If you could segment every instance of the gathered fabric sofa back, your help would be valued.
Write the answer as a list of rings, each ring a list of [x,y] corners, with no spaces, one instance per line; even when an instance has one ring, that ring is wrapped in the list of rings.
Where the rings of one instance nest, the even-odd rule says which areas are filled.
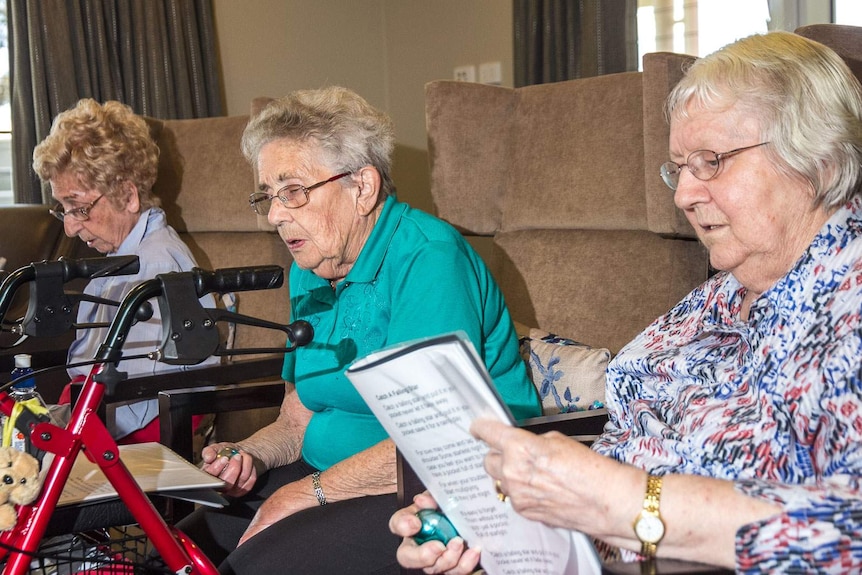
[[[470,237],[490,265],[517,322],[615,352],[708,276],[708,258],[687,221],[673,205],[673,194],[659,178],[659,167],[667,158],[668,131],[662,104],[670,88],[677,82],[689,57],[666,53],[646,55],[643,72],[631,72],[514,89],[449,81],[431,82],[426,87],[426,112],[431,170],[431,190],[437,213]]]

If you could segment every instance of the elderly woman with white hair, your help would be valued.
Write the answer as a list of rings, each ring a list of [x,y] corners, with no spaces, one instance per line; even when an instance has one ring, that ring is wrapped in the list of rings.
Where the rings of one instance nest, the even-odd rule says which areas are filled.
[[[225,510],[200,510],[179,525],[227,573],[398,573],[395,552],[399,541],[388,532],[387,519],[397,509],[395,446],[343,373],[350,363],[383,347],[462,329],[481,355],[502,397],[517,418],[540,416],[540,402],[519,353],[514,327],[500,291],[482,260],[451,225],[396,200],[390,173],[394,136],[390,119],[349,89],[333,87],[296,92],[273,102],[250,121],[243,135],[243,151],[258,173],[258,190],[249,197],[252,208],[274,225],[294,259],[289,278],[292,320],[306,319],[314,328],[313,342],[284,357],[285,396],[277,422],[234,444],[218,443],[203,450],[204,470],[226,481],[228,494],[239,497]]]
[[[610,421],[591,449],[554,432],[541,436],[482,420],[471,430],[491,447],[484,466],[519,513],[557,527],[580,531],[645,561],[663,557],[703,562],[747,573],[862,571],[862,375],[862,88],[845,63],[830,48],[792,33],[777,32],[743,39],[695,62],[669,96],[670,161],[661,166],[661,175],[709,253],[711,264],[719,271],[623,348],[609,365],[607,399]],[[402,564],[432,573],[469,574],[481,555],[460,539],[418,545],[409,537],[419,529],[416,509],[435,505],[427,494],[391,518],[392,531],[405,537],[398,553]]]

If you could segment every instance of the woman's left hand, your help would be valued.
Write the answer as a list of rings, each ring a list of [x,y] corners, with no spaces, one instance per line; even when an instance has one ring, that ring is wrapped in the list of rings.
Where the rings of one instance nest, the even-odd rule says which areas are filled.
[[[320,505],[310,488],[310,481],[306,481],[304,486],[302,479],[281,487],[270,496],[266,500],[259,508],[243,535],[240,539],[238,545],[240,545],[255,535],[278,521],[304,509]]]
[[[224,494],[230,496],[237,497],[247,494],[255,484],[258,474],[258,467],[253,456],[238,445],[224,442],[204,447],[202,451],[202,470],[225,481]]]
[[[398,561],[402,566],[413,569],[423,569],[427,574],[444,573],[448,575],[463,575],[473,573],[479,562],[480,553],[478,549],[467,549],[465,542],[461,537],[455,537],[444,546],[440,541],[434,540],[418,545],[413,538],[421,528],[421,522],[415,514],[421,509],[435,509],[438,505],[427,491],[414,497],[414,504],[399,510],[390,518],[390,532],[403,538],[396,555]]]
[[[622,489],[629,491],[632,479],[637,481],[642,472],[591,451],[588,447],[557,432],[540,435],[487,419],[478,419],[471,425],[471,433],[489,445],[490,450],[485,460],[485,468],[512,505],[521,515],[553,526],[576,530],[598,535],[619,527],[620,517],[613,517],[609,510],[614,508]]]

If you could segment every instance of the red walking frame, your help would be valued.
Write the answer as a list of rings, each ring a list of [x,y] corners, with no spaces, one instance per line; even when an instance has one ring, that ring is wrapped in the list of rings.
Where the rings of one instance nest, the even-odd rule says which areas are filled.
[[[31,560],[38,550],[75,461],[81,451],[100,468],[170,571],[179,574],[216,575],[217,569],[195,544],[179,530],[167,523],[138,485],[122,460],[118,446],[97,413],[106,393],[106,388],[122,380],[123,375],[115,369],[121,357],[122,345],[139,312],[149,299],[163,296],[166,292],[186,291],[185,299],[179,302],[160,301],[163,325],[172,326],[165,312],[187,308],[173,315],[186,314],[190,300],[197,301],[207,293],[276,288],[283,283],[283,270],[278,265],[254,268],[235,268],[211,272],[202,270],[163,275],[135,286],[123,300],[71,412],[70,422],[64,428],[44,421],[30,428],[31,441],[36,448],[54,455],[47,470],[39,497],[31,504],[18,507],[18,522],[14,528],[0,534],[0,562],[5,561],[4,575],[21,575],[28,572]],[[0,286],[0,323],[5,316],[17,288],[36,277],[32,265],[12,273]],[[175,346],[167,344],[156,353],[159,360],[174,363],[195,363],[210,355],[211,350],[200,353],[208,344],[196,346],[198,358],[183,359]],[[281,352],[290,351],[311,340],[310,326],[305,325],[297,337],[288,329],[288,346],[280,348]],[[0,410],[8,416],[15,404],[4,388],[0,393]],[[201,330],[216,334],[209,309],[198,318]],[[174,343],[190,334],[176,332],[174,327],[165,327],[165,341]],[[226,317],[223,310],[211,310],[220,318]],[[188,317],[178,323],[189,329]],[[228,314],[231,319],[242,318]]]

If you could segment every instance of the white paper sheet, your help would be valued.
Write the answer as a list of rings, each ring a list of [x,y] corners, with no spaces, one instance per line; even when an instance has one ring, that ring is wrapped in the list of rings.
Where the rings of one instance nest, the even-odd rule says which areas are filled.
[[[221,489],[224,485],[223,481],[199,469],[165,446],[155,442],[120,446],[120,457],[143,491],[149,493],[179,491],[185,491],[184,498],[195,489]],[[58,503],[60,505],[105,499],[117,496],[117,492],[96,464],[93,463],[81,452],[76,460]],[[216,499],[208,496],[201,503],[212,505]],[[43,464],[43,469],[47,469],[50,453]]]
[[[466,336],[456,333],[414,342],[373,354],[353,364],[345,373],[386,429],[404,456],[469,546],[482,548],[482,566],[489,575],[584,575],[601,573],[601,562],[590,540],[583,534],[555,528],[526,519],[515,512],[510,505],[499,500],[493,483],[482,467],[487,446],[469,434],[470,422],[477,417],[493,417],[513,425],[512,416],[501,400],[484,365]]]

